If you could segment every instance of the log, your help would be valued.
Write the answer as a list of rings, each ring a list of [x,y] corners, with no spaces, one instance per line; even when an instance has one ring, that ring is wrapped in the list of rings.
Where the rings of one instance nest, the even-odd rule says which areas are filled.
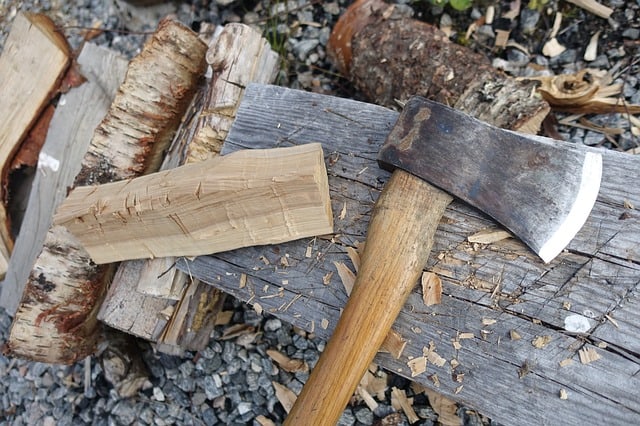
[[[188,275],[174,268],[175,258],[163,258],[147,261],[129,261],[121,264],[106,297],[99,314],[99,319],[110,326],[157,343],[156,348],[161,351],[178,355],[185,350],[202,350],[209,341],[216,315],[222,305],[224,293],[210,286],[202,284]],[[235,116],[236,109],[243,95],[245,86],[250,82],[270,83],[274,80],[278,69],[279,58],[260,34],[246,25],[230,24],[225,26],[210,44],[207,59],[212,67],[212,77],[207,87],[199,92],[200,99],[190,108],[192,118],[186,121],[165,159],[163,170],[185,163],[200,161],[218,154]]]
[[[640,383],[639,319],[640,253],[636,247],[640,236],[640,218],[630,206],[640,205],[640,188],[627,183],[640,178],[640,157],[601,149],[604,163],[602,189],[589,220],[564,253],[546,266],[517,239],[505,239],[489,244],[469,243],[466,238],[496,225],[489,217],[456,200],[447,209],[436,234],[433,255],[426,267],[442,279],[442,304],[429,306],[424,305],[420,288],[415,288],[392,328],[406,340],[406,346],[399,358],[379,352],[375,362],[387,369],[475,409],[499,423],[533,425],[561,422],[568,425],[583,425],[585,417],[599,423],[619,425],[634,423],[640,414],[640,403],[635,395]],[[310,239],[267,247],[246,248],[178,263],[178,268],[251,304],[323,339],[329,338],[347,298],[333,262],[349,264],[348,250],[364,240],[370,211],[380,189],[390,174],[378,168],[374,158],[397,117],[397,112],[370,104],[270,86],[249,85],[223,152],[269,146],[275,142],[296,145],[320,141],[329,156],[327,162],[336,233],[332,239]],[[424,355],[423,348],[430,348],[446,361],[442,366],[429,362],[426,371],[413,376],[410,361]],[[596,351],[602,358],[583,364],[579,351]],[[590,326],[580,333],[569,326],[575,318]],[[288,266],[283,269],[277,260],[287,254]],[[559,397],[561,389],[569,395],[566,401]]]
[[[145,44],[140,54],[131,61],[125,78],[106,116],[95,130],[79,172],[74,181],[74,186],[90,185],[125,179],[156,169],[159,165],[162,153],[172,138],[204,72],[206,47],[193,32],[175,21],[162,20],[154,34]],[[52,363],[72,363],[92,353],[100,336],[96,315],[114,270],[114,265],[96,265],[73,237],[63,227],[54,226],[49,229],[42,249],[29,276],[22,300],[11,327],[8,348],[13,355],[37,361]]]
[[[274,244],[306,237],[333,233],[332,218],[322,147],[318,144],[309,144],[298,147],[260,150],[247,150],[132,179],[95,186],[76,187],[59,207],[54,219],[54,225],[65,227],[83,247],[95,263],[102,264],[134,259],[173,256],[194,256],[220,252],[248,246]]]
[[[0,305],[12,315],[16,312],[29,277],[37,258],[41,251],[47,232],[51,225],[53,214],[57,207],[67,195],[67,188],[71,186],[80,168],[80,164],[96,127],[105,116],[125,75],[127,64],[125,59],[108,50],[88,43],[83,48],[77,60],[78,65],[87,79],[84,84],[62,95],[51,122],[44,145],[39,155],[40,159],[37,171],[29,197],[23,221],[9,264],[8,271],[1,287]]]
[[[0,165],[2,184],[0,188],[0,279],[4,278],[13,246],[10,220],[7,210],[7,182],[10,164],[17,149],[56,91],[60,81],[70,62],[70,48],[63,36],[59,33],[52,20],[44,15],[20,12],[16,16],[6,42],[3,53],[0,57],[0,119]]]
[[[519,129],[531,133],[536,133],[550,108],[541,98],[534,96],[536,83],[506,78],[505,74],[492,67],[488,59],[466,47],[450,42],[446,35],[434,26],[397,14],[394,5],[389,5],[380,0],[357,0],[341,17],[331,33],[327,53],[339,69],[371,102],[393,108],[413,95],[419,95],[454,107],[485,121],[490,121],[499,127]]]

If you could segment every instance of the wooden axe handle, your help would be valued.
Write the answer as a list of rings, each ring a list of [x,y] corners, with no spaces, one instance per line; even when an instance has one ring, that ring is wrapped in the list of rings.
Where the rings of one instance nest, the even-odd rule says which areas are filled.
[[[396,170],[382,192],[375,206],[370,223],[364,252],[354,288],[335,330],[284,424],[289,425],[335,425],[394,322],[421,273],[430,253],[436,229],[447,205],[451,202],[451,196],[407,172]]]

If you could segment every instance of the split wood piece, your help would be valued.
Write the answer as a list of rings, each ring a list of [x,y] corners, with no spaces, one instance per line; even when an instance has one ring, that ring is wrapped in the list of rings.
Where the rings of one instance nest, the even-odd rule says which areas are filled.
[[[492,122],[498,127],[512,128],[531,133],[536,132],[549,110],[547,103],[535,96],[535,85],[531,82],[518,81],[493,68],[487,58],[464,47],[450,42],[444,33],[429,24],[406,17],[395,17],[395,6],[386,4],[381,0],[359,0],[348,8],[333,29],[328,46],[328,53],[338,68],[372,102],[389,107],[397,107],[397,101],[406,101],[411,95],[420,95],[457,108],[479,119]]]
[[[324,159],[321,144],[308,144],[304,146],[266,150],[248,150],[128,180],[101,185],[75,188],[59,208],[53,222],[68,229],[88,252],[95,263],[101,264],[133,259],[172,256],[194,256],[231,250],[242,247],[279,243],[333,232],[331,207]]]
[[[594,0],[567,0],[568,2],[580,7],[595,15],[605,19],[609,18],[614,10]]]
[[[110,326],[157,343],[156,348],[160,351],[178,355],[184,350],[202,350],[208,342],[217,313],[224,300],[224,293],[191,277],[187,274],[172,267],[175,258],[127,261],[121,264],[99,313],[99,319]],[[185,121],[163,163],[163,170],[218,155],[231,125],[246,85],[250,82],[269,83],[274,81],[279,66],[277,54],[270,49],[268,43],[258,32],[243,24],[229,24],[210,42],[207,57],[214,69],[209,84],[198,93],[198,98],[189,109],[190,119]],[[195,292],[199,297],[191,297]]]
[[[59,33],[51,19],[41,14],[19,12],[15,18],[0,60],[0,175],[3,183],[0,187],[0,279],[4,277],[13,247],[13,239],[11,235],[11,227],[6,205],[7,201],[6,185],[9,165],[15,152],[29,130],[56,90],[61,79],[70,62],[70,49],[64,37]]]
[[[98,184],[116,180],[128,179],[158,166],[162,152],[170,141],[205,69],[205,46],[192,31],[175,21],[163,20],[154,34],[145,44],[141,53],[131,61],[125,78],[106,116],[95,130],[80,170],[74,181],[75,186]],[[61,226],[53,226],[48,232],[42,249],[28,279],[21,304],[14,319],[8,344],[9,349],[14,355],[33,360],[52,363],[71,363],[92,353],[100,336],[96,316],[107,286],[115,269],[113,265],[95,265],[76,239]]]
[[[72,186],[75,177],[80,170],[80,164],[96,127],[105,116],[125,75],[128,63],[125,59],[106,49],[87,43],[76,60],[87,81],[82,85],[61,96],[60,100],[50,124],[45,143],[39,155],[39,164],[29,197],[21,229],[10,260],[7,274],[0,288],[2,292],[0,299],[0,303],[11,315],[15,314],[31,272],[41,251],[47,231],[51,226],[53,214],[57,207],[67,195],[67,188]]]
[[[583,424],[585,416],[600,423],[633,424],[640,410],[636,389],[640,386],[639,361],[627,355],[640,352],[639,298],[627,297],[638,290],[640,253],[636,248],[640,237],[640,218],[631,207],[640,205],[640,187],[628,183],[640,179],[640,157],[601,149],[604,165],[600,196],[586,224],[558,260],[544,266],[535,255],[515,238],[486,245],[469,244],[467,237],[496,224],[492,220],[456,200],[449,206],[436,234],[433,255],[426,267],[442,279],[443,303],[425,308],[420,290],[414,289],[393,327],[408,341],[400,359],[379,352],[375,360],[380,366],[456,400],[503,424],[533,425],[563,419],[564,424]],[[330,240],[318,239],[280,244],[270,249],[246,248],[178,263],[178,267],[248,303],[259,302],[265,311],[324,340],[329,339],[347,298],[333,262],[348,262],[347,248],[364,239],[375,192],[389,175],[376,166],[375,155],[399,114],[375,105],[271,86],[249,85],[223,152],[249,147],[270,147],[278,140],[298,144],[320,141],[330,155],[327,162],[337,236]],[[429,363],[425,372],[412,378],[408,357],[421,355],[432,340],[446,364],[442,367]],[[577,336],[564,330],[566,317],[586,313],[593,329]],[[607,347],[596,348],[601,358],[588,364],[580,363],[578,349],[594,347],[596,342]],[[539,350],[531,344],[536,336],[551,336],[551,342]],[[273,267],[284,253],[288,255],[289,267]],[[526,360],[533,372],[521,378],[518,372]],[[567,389],[569,402],[558,399],[558,388]],[[266,267],[259,256],[267,258],[272,264]],[[340,138],[335,138],[335,129],[340,129]],[[574,359],[568,367],[564,359]]]

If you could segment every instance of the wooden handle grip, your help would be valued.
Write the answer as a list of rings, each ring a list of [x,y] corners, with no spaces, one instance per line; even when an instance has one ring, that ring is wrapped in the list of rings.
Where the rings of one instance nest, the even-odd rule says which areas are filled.
[[[397,169],[393,174],[379,198],[373,212],[360,268],[353,291],[331,338],[284,424],[289,425],[335,425],[366,370],[373,359],[419,277],[430,253],[435,232],[444,210],[451,200],[449,195],[406,172]]]

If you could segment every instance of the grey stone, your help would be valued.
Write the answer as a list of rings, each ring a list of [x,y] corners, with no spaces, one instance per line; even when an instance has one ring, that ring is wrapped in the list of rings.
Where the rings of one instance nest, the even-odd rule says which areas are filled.
[[[351,426],[355,424],[356,420],[351,410],[352,409],[347,408],[342,414],[338,421],[337,425],[340,426]]]
[[[282,323],[280,319],[276,318],[270,318],[265,322],[264,326],[264,330],[268,332],[274,332],[282,328]]]
[[[299,60],[304,61],[311,52],[314,49],[320,44],[319,39],[307,39],[296,42],[291,48]]]
[[[218,386],[212,376],[206,376],[203,381],[203,388],[205,392],[207,399],[212,400],[220,396],[224,393],[222,389]]]
[[[359,409],[355,409],[354,412],[356,420],[361,423],[368,425],[368,424],[372,424],[374,420],[374,416],[371,410],[367,408],[361,408]]]
[[[583,141],[584,144],[588,146],[594,146],[600,144],[604,139],[603,135],[600,133],[592,131],[587,131],[585,137]]]
[[[520,11],[519,20],[519,25],[522,32],[526,34],[530,34],[534,32],[536,28],[538,21],[540,17],[540,12],[534,9],[524,8]]]
[[[636,28],[626,28],[622,33],[622,37],[634,40],[637,40],[640,36],[640,29]]]

